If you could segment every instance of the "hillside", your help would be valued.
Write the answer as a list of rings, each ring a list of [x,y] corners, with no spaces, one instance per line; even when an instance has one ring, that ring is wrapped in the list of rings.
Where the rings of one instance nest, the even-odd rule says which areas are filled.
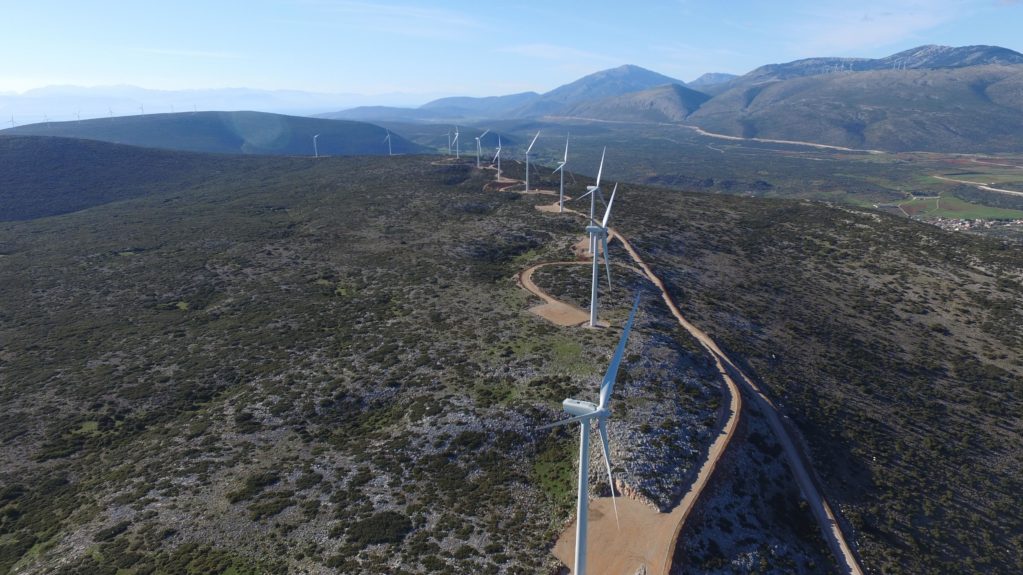
[[[840,146],[898,151],[918,150],[966,152],[1023,150],[1023,113],[1023,65],[986,65],[955,68],[845,72],[760,83],[751,86],[737,85],[707,102],[687,120],[709,131],[736,136],[807,141]]]
[[[555,327],[526,311],[537,301],[515,285],[514,274],[536,263],[566,260],[580,235],[579,219],[536,211],[550,197],[484,191],[493,174],[429,158],[245,158],[209,157],[217,169],[192,185],[34,221],[0,222],[0,408],[5,414],[0,451],[0,569],[16,573],[165,572],[530,573],[554,571],[550,548],[572,510],[575,433],[535,429],[558,418],[563,397],[590,397],[618,332]],[[1023,365],[1020,361],[1023,285],[1020,249],[869,211],[806,202],[677,192],[625,184],[613,220],[663,280],[687,317],[707,332],[768,392],[808,444],[811,461],[866,566],[884,572],[1018,573],[1023,521],[1014,501],[1023,487]],[[612,325],[620,325],[633,293],[645,295],[623,368],[611,431],[616,477],[654,504],[668,508],[678,500],[716,431],[723,406],[720,381],[700,347],[674,321],[650,284],[620,267],[613,291],[601,297]],[[816,530],[759,414],[744,407],[742,427],[709,497],[698,504],[678,558],[686,572],[711,573],[752,562],[771,574],[828,572]],[[587,266],[567,266],[536,279],[569,303],[586,301]],[[608,492],[594,458],[592,493]],[[611,260],[626,263],[621,246],[612,241]],[[506,176],[521,177],[521,165],[508,160]]]
[[[137,146],[199,152],[238,154],[313,156],[313,135],[319,134],[318,147],[320,155],[387,155],[387,145],[383,141],[386,134],[382,127],[359,122],[320,119],[255,112],[188,112],[171,114],[154,114],[26,125],[0,131],[0,135],[27,135],[81,138]],[[417,153],[425,150],[394,133],[392,137],[392,150],[396,153]]]
[[[561,114],[579,104],[640,91],[667,84],[685,84],[680,81],[640,67],[631,65],[625,65],[615,68],[596,72],[543,94],[536,100],[509,112],[512,117],[522,118]]]
[[[784,201],[691,194],[642,194],[628,188],[630,200],[619,221],[677,297],[684,314],[716,337],[771,394],[809,445],[812,461],[833,501],[851,525],[864,566],[874,573],[1019,573],[1023,566],[1018,555],[1003,551],[1023,546],[1023,516],[1015,503],[1023,487],[1023,362],[1018,351],[1023,343],[1023,252],[1000,242],[947,233],[933,227],[862,209],[840,209],[804,201]],[[723,488],[736,489],[732,496],[708,501],[711,515],[693,525],[683,557],[687,573],[717,573],[715,566],[740,564],[751,546],[743,544],[734,517],[727,525],[718,518],[751,493],[744,485],[756,471],[739,462],[739,477],[723,477]]]
[[[481,192],[491,177],[462,165],[435,165],[435,158],[240,158],[211,157],[219,172],[194,185],[58,216],[0,225],[0,407],[5,415],[0,446],[0,571],[19,573],[169,572],[238,573],[534,573],[554,570],[550,547],[572,510],[576,434],[563,430],[537,432],[537,426],[560,419],[563,397],[595,397],[596,384],[619,332],[555,327],[527,311],[536,302],[510,278],[530,263],[563,259],[580,228],[573,216],[553,217],[534,210],[533,197]],[[616,390],[616,418],[610,429],[617,477],[658,505],[671,506],[711,438],[722,396],[713,369],[655,296],[646,296]],[[648,289],[638,278],[622,275],[602,303],[605,317],[620,326],[634,292]]]
[[[709,99],[708,95],[677,84],[670,84],[650,89],[583,103],[576,106],[564,113],[568,116],[630,122],[681,122]]]
[[[435,114],[444,114],[457,115],[468,118],[490,118],[499,117],[538,99],[540,95],[535,92],[523,92],[523,93],[500,96],[476,98],[466,97],[452,97],[435,100],[422,105],[419,109]]]
[[[67,138],[24,136],[0,136],[0,221],[27,220],[72,212],[116,201],[191,188],[211,179],[216,179],[225,166],[240,170],[250,167],[272,165],[272,161],[240,157],[232,159],[212,157],[208,155],[143,148]]]

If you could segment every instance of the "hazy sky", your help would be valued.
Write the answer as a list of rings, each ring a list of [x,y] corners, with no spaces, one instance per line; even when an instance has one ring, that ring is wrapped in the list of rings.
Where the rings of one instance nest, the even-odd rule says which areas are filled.
[[[591,72],[630,62],[689,82],[706,71],[744,73],[760,65],[813,56],[879,57],[922,44],[994,44],[1023,52],[1023,4],[1020,0],[770,1],[728,0],[625,1],[617,0],[518,2],[486,0],[456,1],[244,0],[90,1],[0,0],[0,91],[20,91],[52,84],[100,85],[129,84],[158,90],[237,87],[373,94],[400,92],[429,94],[492,95],[528,90],[545,91]]]

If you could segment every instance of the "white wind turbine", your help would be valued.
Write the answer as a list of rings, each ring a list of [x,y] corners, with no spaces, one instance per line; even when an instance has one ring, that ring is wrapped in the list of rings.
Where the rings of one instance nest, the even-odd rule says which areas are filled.
[[[497,178],[500,179],[501,175],[501,164],[500,159],[501,149],[501,139],[498,133],[498,145],[495,152],[494,160],[497,164]]]
[[[392,148],[391,143],[391,136],[388,130],[385,127],[386,135],[385,140],[388,146],[388,154],[389,156],[393,156]]]
[[[313,137],[314,153],[314,157],[318,158],[318,145],[317,141],[320,134],[315,134]]]
[[[590,420],[596,419],[601,442],[601,447],[612,495],[616,518],[618,520],[614,484],[611,470],[609,442],[607,422],[610,416],[610,401],[618,371],[623,357],[640,299],[637,295],[617,347],[605,373],[600,386],[598,404],[569,398],[563,401],[563,410],[574,417],[538,428],[543,429],[580,422],[580,460],[578,478],[576,541],[573,575],[586,575],[586,566],[588,507],[589,451]]]
[[[481,147],[481,139],[489,132],[489,128],[479,136],[475,138],[477,146],[476,159],[477,169],[481,168],[480,167]]]
[[[600,225],[595,218],[595,199],[598,194],[603,198],[600,186],[600,182],[606,149],[605,147],[601,160],[595,185],[587,187],[588,191],[580,199],[589,195],[591,199],[589,222],[585,230],[590,234],[589,245],[593,260],[590,314],[590,327],[597,327],[597,312],[599,273],[599,266],[598,257],[601,247],[603,247],[605,264],[609,289],[611,285],[609,262],[609,257],[607,251],[607,224],[609,220],[615,193],[617,189],[617,183],[612,193],[611,198],[607,204],[605,214]]]
[[[449,129],[447,135],[448,146],[447,144],[448,151],[448,155],[450,156],[451,152],[451,130]]]
[[[459,133],[457,125],[455,128],[454,137],[452,143],[455,147],[456,153],[456,159],[460,159],[459,138]],[[449,152],[450,154],[450,149]]]
[[[566,145],[563,160],[553,172],[560,172],[560,181],[559,204],[559,213],[563,212],[564,194],[564,168],[567,163],[567,158],[569,142],[569,136],[566,136]]]
[[[590,236],[590,243],[593,257],[591,294],[590,327],[597,327],[597,310],[599,275],[598,251],[603,253],[609,291],[611,287],[611,279],[609,263],[609,255],[607,246],[608,224],[617,187],[616,183],[607,206],[602,222],[598,225],[596,220],[592,220],[586,229]]]
[[[529,193],[529,155],[531,150],[537,139],[540,134],[540,129],[534,137],[525,154],[526,173],[525,180],[525,191]]]

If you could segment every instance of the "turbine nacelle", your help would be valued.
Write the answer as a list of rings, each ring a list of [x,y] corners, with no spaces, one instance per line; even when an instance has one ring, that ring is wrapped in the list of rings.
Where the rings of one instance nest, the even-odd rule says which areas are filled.
[[[598,406],[591,402],[568,398],[563,401],[563,407],[564,411],[573,416],[585,416],[590,415],[597,416]]]

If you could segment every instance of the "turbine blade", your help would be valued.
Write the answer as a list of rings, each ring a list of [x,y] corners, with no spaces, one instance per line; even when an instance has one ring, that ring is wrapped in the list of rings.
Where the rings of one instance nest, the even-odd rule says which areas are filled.
[[[591,419],[597,416],[597,412],[595,410],[594,412],[574,417],[538,427],[537,430],[543,430],[566,425],[577,422],[580,422]]]
[[[567,163],[563,162],[559,164],[559,165],[556,169],[552,171],[552,175],[554,173],[556,173],[562,170],[566,164]]]
[[[566,136],[566,143],[563,161],[563,163],[567,163],[567,158],[569,145],[569,141],[570,135]]]
[[[527,154],[530,152],[537,139],[541,132],[539,129],[537,133],[534,137],[530,145],[527,149]]]
[[[603,150],[602,155],[595,186],[599,188],[601,178],[604,159],[606,152],[606,145]]]
[[[606,233],[601,236],[603,253],[604,253],[604,261],[605,265],[608,284],[608,289],[611,290],[611,278],[609,262],[609,255],[608,248],[607,237]]]
[[[594,192],[595,191],[599,189],[595,187],[590,187],[590,189],[584,194],[578,197],[579,198],[574,198],[574,200],[580,200],[586,197]]]
[[[606,426],[606,420],[602,418],[598,421],[598,429],[601,440],[602,451],[608,476],[609,484],[611,491],[617,526],[620,532],[620,523],[617,508],[615,490],[610,463],[609,438]]]
[[[484,137],[490,131],[488,128],[484,133],[479,136],[478,139],[480,139]]]
[[[640,295],[637,294],[629,317],[615,352],[602,381],[600,393],[600,402],[598,407],[598,411],[607,408],[622,358],[623,358],[629,334],[631,330],[640,299]]]
[[[616,183],[611,196],[610,200],[607,204],[606,211],[601,224],[601,227],[606,228],[609,220],[614,199],[618,184]]]

